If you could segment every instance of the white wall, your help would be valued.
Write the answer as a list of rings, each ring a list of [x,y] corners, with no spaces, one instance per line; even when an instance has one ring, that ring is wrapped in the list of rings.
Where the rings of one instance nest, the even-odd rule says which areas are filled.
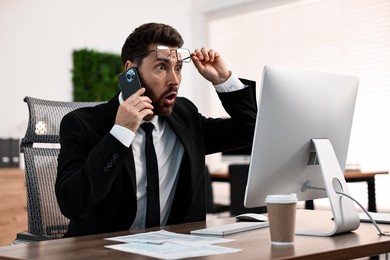
[[[28,116],[27,105],[22,101],[25,96],[67,101],[72,99],[72,84],[71,80],[72,58],[73,49],[87,48],[119,54],[126,37],[136,27],[146,22],[160,22],[169,24],[176,28],[182,35],[185,41],[185,47],[192,49],[207,44],[199,37],[194,37],[192,31],[197,18],[193,11],[192,0],[180,0],[158,1],[147,0],[141,1],[120,0],[0,0],[0,87],[1,91],[0,100],[0,138],[19,138],[24,136]],[[195,69],[191,64],[184,69],[185,74],[180,94],[188,97],[195,102],[203,100],[194,94],[193,79],[200,81],[195,74]],[[195,38],[198,45],[192,44]]]
[[[271,0],[179,0],[157,1],[147,0],[141,1],[125,0],[0,0],[0,129],[0,138],[20,138],[24,136],[28,115],[27,106],[23,101],[24,96],[30,96],[46,99],[70,101],[72,97],[72,83],[71,79],[72,61],[72,53],[73,49],[87,48],[119,54],[125,39],[134,28],[146,22],[160,22],[169,24],[176,28],[182,35],[185,41],[185,46],[191,50],[207,45],[207,33],[205,29],[204,13],[218,9],[251,2],[263,3]],[[209,92],[201,89],[210,85],[196,73],[195,68],[191,65],[185,67],[183,81],[181,86],[180,95],[188,97],[197,104],[201,112],[206,113],[209,106],[208,101]]]
[[[72,59],[71,55],[73,50],[86,47],[98,50],[119,53],[126,37],[134,28],[146,22],[161,22],[170,24],[181,33],[185,41],[185,47],[192,49],[207,45],[207,33],[204,26],[204,12],[210,13],[224,7],[227,13],[237,5],[251,7],[255,4],[264,5],[296,1],[296,0],[179,0],[158,1],[146,0],[141,1],[125,0],[0,0],[0,138],[21,138],[25,132],[28,115],[27,106],[23,101],[24,96],[31,96],[56,100],[72,100],[72,84],[71,79]],[[180,92],[181,96],[187,96],[196,103],[202,112],[208,108],[208,92],[200,89],[208,84],[195,73],[195,69],[191,65],[184,68],[185,73]],[[389,204],[382,200],[386,198],[388,182],[384,179],[389,176],[378,178],[377,186],[378,208]],[[357,191],[364,195],[366,191],[360,187]]]

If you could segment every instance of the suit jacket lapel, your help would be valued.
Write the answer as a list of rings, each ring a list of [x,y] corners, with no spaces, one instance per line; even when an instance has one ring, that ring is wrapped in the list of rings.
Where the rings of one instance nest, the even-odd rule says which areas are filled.
[[[191,136],[190,132],[187,126],[174,110],[166,119],[171,128],[174,132],[182,144],[185,150],[184,152],[182,164],[179,171],[178,181],[174,199],[171,210],[168,220],[167,224],[175,224],[184,222],[187,220],[190,207],[194,190],[195,176],[192,171],[192,163],[191,156],[194,154]],[[191,189],[191,192],[188,192],[188,189]]]
[[[134,158],[132,150],[132,148],[130,145],[130,154],[129,159],[125,164],[126,171],[130,174],[129,175],[134,192],[135,190],[135,196],[137,192],[136,180],[135,167]]]
[[[187,153],[191,156],[193,153],[192,141],[190,132],[187,126],[177,114],[174,110],[170,115],[166,117],[166,119],[172,129],[184,147],[186,153]]]

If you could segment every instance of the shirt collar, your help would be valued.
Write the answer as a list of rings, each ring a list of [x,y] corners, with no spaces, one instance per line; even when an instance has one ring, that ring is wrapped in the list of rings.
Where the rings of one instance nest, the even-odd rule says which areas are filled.
[[[160,126],[161,122],[161,120],[159,120],[159,116],[156,115],[149,121],[142,120],[142,123],[141,124],[146,122],[151,123],[154,125],[155,129],[155,130],[159,131]]]

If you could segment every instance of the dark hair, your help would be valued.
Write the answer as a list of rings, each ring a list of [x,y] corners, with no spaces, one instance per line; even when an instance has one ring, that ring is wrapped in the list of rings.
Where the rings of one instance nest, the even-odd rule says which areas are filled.
[[[123,65],[129,60],[135,62],[139,65],[142,63],[142,59],[148,54],[143,55],[139,55],[147,52],[150,44],[156,43],[171,46],[178,47],[182,47],[184,42],[181,36],[176,29],[168,25],[159,23],[147,23],[140,26],[133,31],[127,38],[122,48],[121,58]]]

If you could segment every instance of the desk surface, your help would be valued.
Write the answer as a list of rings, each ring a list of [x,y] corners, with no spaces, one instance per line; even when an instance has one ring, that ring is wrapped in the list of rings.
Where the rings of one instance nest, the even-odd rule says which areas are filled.
[[[285,247],[272,246],[270,242],[269,229],[267,228],[249,231],[225,236],[236,240],[222,245],[228,247],[239,248],[243,251],[234,254],[210,256],[196,259],[223,259],[235,257],[242,259],[276,259],[280,258],[289,259],[349,259],[381,254],[388,252],[390,247],[390,237],[382,237],[378,236],[375,228],[372,224],[366,223],[361,223],[360,227],[355,231],[331,237],[295,236],[295,245]],[[74,238],[70,238],[27,244],[21,244],[10,246],[0,248],[0,259],[3,257],[11,257],[14,259],[119,259],[148,259],[148,257],[127,253],[106,248],[103,246],[118,243],[117,242],[105,240],[102,238],[137,233],[134,231],[126,231],[107,234],[103,234]],[[169,226],[164,227],[163,229],[174,232],[183,233],[188,233],[192,230],[206,227],[234,222],[233,218],[217,219],[208,221]],[[302,225],[309,223],[316,224],[329,222],[329,212],[319,211],[297,210],[297,228]],[[390,225],[380,225],[384,231],[390,231]]]
[[[374,175],[382,174],[386,174],[390,173],[387,171],[367,171],[351,170],[347,170],[344,172],[344,176],[347,181],[350,180],[358,179],[373,178],[376,176]],[[216,172],[212,172],[211,174],[212,178],[213,181],[217,181],[228,182],[229,180],[229,175],[227,171],[220,171]]]
[[[350,170],[346,170],[344,174],[345,179],[348,180],[358,179],[365,178],[372,178],[379,174],[388,174],[388,171],[366,171]]]

